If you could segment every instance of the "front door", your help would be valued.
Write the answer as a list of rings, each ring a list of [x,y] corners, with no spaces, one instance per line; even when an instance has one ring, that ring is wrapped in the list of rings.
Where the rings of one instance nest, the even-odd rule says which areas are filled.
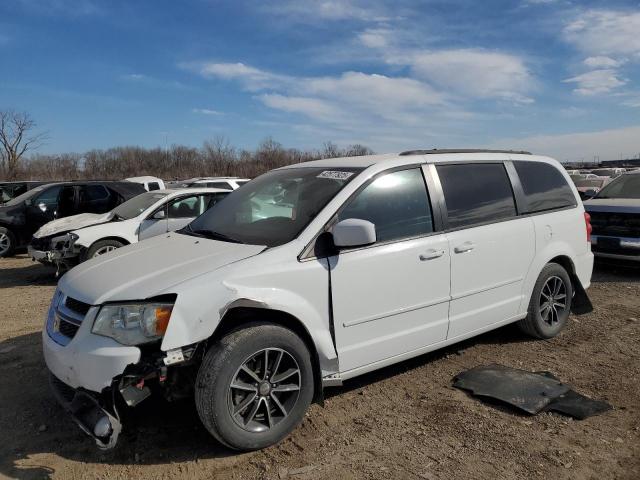
[[[58,185],[47,188],[33,198],[26,208],[26,233],[29,238],[43,225],[55,219],[58,206],[58,200],[63,186]]]
[[[139,229],[138,236],[139,240],[143,240],[164,233],[168,232],[167,206],[166,202],[164,205],[156,210],[141,222]]]
[[[345,372],[428,346],[446,339],[448,320],[450,264],[446,235],[435,232],[432,211],[421,168],[411,168],[379,175],[355,196],[338,215],[337,221],[352,218],[368,220],[376,226],[377,242],[370,246],[342,251],[330,259],[330,274],[335,334],[341,372]]]
[[[451,339],[515,317],[522,299],[522,285],[535,251],[535,236],[533,224],[530,218],[518,217],[510,180],[502,162],[488,163],[438,165],[436,168],[445,199],[451,262],[451,300],[448,338]]]

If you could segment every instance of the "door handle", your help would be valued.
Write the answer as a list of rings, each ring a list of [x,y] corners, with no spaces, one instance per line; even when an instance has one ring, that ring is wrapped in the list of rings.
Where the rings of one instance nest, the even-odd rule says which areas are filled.
[[[469,241],[455,247],[454,250],[455,253],[463,253],[468,252],[474,249],[475,248],[475,244]]]
[[[420,261],[425,261],[433,259],[438,258],[444,255],[445,251],[441,250],[429,249],[424,254],[420,254],[419,257]]]

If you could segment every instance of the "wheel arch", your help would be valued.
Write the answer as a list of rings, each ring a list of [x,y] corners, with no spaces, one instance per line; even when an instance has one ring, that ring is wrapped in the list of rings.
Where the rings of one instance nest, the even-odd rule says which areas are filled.
[[[310,353],[314,378],[314,401],[320,403],[323,401],[323,393],[322,372],[320,364],[320,359],[317,348],[312,336],[307,328],[302,321],[293,315],[282,310],[271,309],[257,306],[237,306],[227,310],[214,331],[213,335],[208,339],[208,343],[211,344],[225,335],[233,331],[241,329],[255,321],[259,320],[271,323],[290,329],[300,337],[305,343]]]
[[[574,314],[582,314],[591,312],[593,309],[591,302],[576,272],[576,265],[569,254],[557,252],[547,257],[546,261],[542,262],[535,276],[531,276],[532,282],[528,293],[523,301],[523,305],[527,305],[533,291],[533,285],[539,276],[543,268],[550,263],[555,263],[563,267],[567,272],[571,280],[574,294],[571,309]]]

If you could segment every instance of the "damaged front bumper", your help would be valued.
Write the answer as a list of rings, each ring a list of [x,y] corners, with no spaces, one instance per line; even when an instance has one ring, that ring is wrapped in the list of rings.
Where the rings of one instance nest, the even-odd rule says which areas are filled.
[[[113,389],[107,389],[101,394],[97,394],[81,389],[74,389],[63,382],[54,375],[50,373],[50,386],[58,403],[66,410],[81,429],[95,440],[98,447],[102,449],[111,449],[116,445],[122,426],[113,394]]]
[[[59,271],[63,272],[75,266],[79,261],[80,256],[82,252],[82,247],[74,243],[78,237],[72,233],[67,234],[54,237],[33,238],[28,248],[28,254],[33,260],[44,264],[55,265]]]

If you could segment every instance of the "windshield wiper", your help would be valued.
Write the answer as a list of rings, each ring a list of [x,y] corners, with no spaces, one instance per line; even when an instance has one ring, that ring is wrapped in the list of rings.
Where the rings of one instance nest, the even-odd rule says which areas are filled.
[[[181,232],[191,235],[197,236],[214,240],[220,240],[228,242],[235,243],[244,244],[245,242],[231,236],[219,232],[211,231],[213,230],[201,229],[193,230],[189,224],[188,226],[181,230]]]

